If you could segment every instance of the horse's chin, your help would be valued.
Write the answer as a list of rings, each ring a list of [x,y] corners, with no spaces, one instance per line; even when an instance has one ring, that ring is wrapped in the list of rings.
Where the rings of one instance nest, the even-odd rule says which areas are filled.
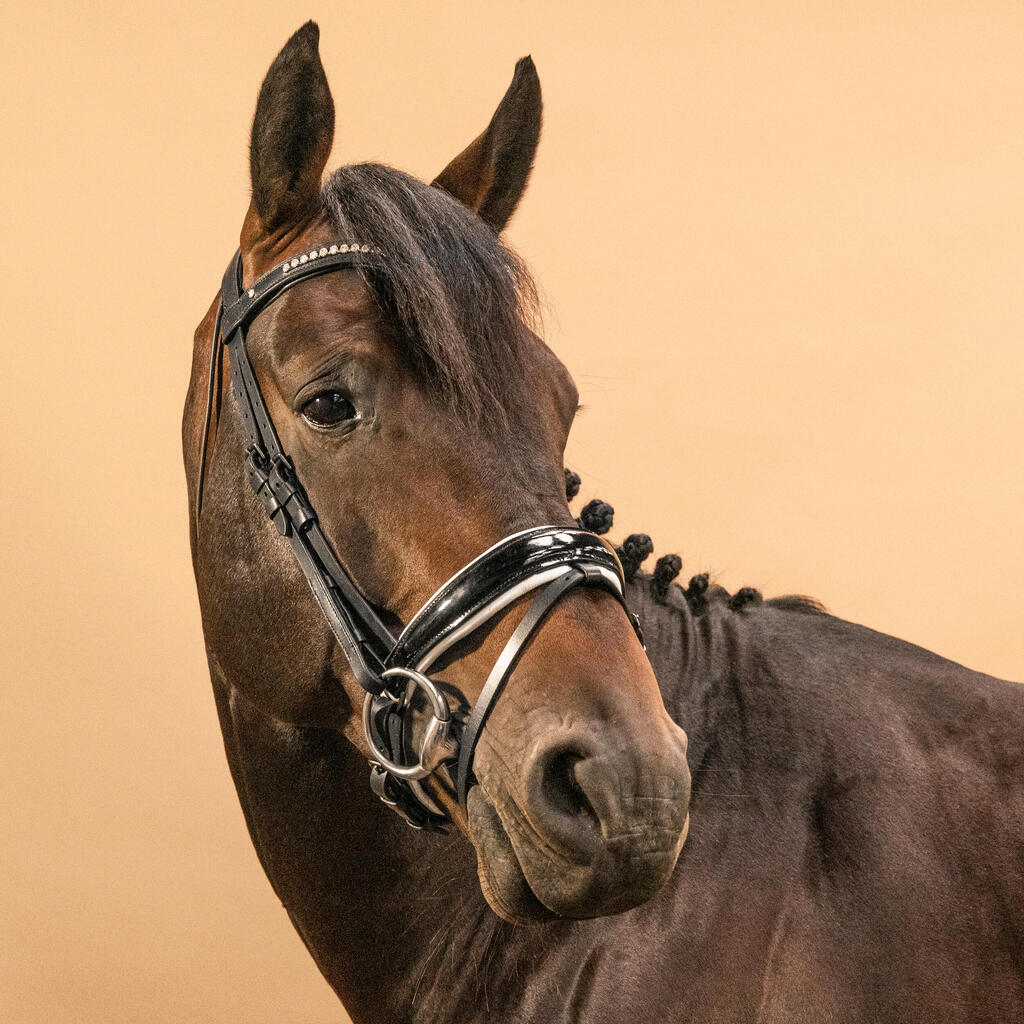
[[[491,909],[501,918],[515,924],[555,920],[558,916],[544,905],[532,890],[525,876],[508,835],[494,806],[478,783],[470,791],[467,796],[469,831],[477,853],[478,876],[482,891]]]

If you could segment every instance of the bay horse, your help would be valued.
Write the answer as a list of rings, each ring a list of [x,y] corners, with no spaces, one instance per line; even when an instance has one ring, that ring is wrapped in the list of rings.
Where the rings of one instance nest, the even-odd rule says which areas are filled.
[[[231,773],[261,865],[316,962],[357,1023],[413,1021],[1009,1022],[1024,1014],[1024,688],[971,671],[905,642],[832,617],[812,600],[729,593],[698,576],[682,589],[675,555],[642,572],[652,546],[641,534],[626,538],[601,586],[576,586],[553,605],[505,670],[502,695],[482,727],[464,802],[440,770],[422,776],[415,800],[451,827],[413,830],[366,786],[367,761],[380,755],[360,723],[366,697],[322,607],[330,597],[288,549],[300,536],[280,522],[298,490],[270,496],[267,470],[255,484],[249,412],[262,403],[343,575],[383,632],[401,629],[461,566],[541,524],[579,540],[567,500],[579,484],[561,463],[578,396],[568,372],[535,333],[530,276],[499,236],[523,194],[540,134],[541,96],[533,62],[523,59],[489,126],[429,185],[380,164],[343,167],[321,182],[334,135],[334,105],[318,53],[318,27],[308,22],[284,46],[261,85],[251,136],[252,198],[242,229],[232,300],[248,310],[248,335],[226,351],[232,382],[251,359],[253,391],[228,386],[219,320],[234,315],[216,300],[197,330],[182,432],[191,510],[191,544],[212,682]],[[434,666],[444,706],[472,707],[535,596],[514,594],[484,625],[460,636]],[[425,747],[441,713],[406,699],[400,741]],[[318,257],[335,262],[256,311],[263,288]],[[578,521],[593,534],[607,532],[609,508],[591,503]],[[617,597],[623,597],[646,636],[646,651]]]

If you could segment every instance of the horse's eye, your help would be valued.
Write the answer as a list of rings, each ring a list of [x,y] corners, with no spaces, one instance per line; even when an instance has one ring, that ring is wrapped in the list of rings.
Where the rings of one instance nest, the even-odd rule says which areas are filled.
[[[336,426],[345,421],[356,417],[356,412],[350,400],[343,394],[336,390],[332,389],[321,392],[315,396],[302,407],[302,415],[314,426],[323,428]]]

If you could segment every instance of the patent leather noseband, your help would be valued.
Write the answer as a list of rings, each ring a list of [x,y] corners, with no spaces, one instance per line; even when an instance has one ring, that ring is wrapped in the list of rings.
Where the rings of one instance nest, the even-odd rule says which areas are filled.
[[[364,728],[373,756],[370,782],[374,792],[416,828],[442,830],[448,818],[420,783],[435,771],[445,770],[463,807],[472,781],[473,754],[487,719],[525,647],[558,600],[575,587],[596,587],[610,593],[622,605],[642,642],[638,619],[625,608],[622,568],[614,552],[598,536],[569,526],[541,525],[507,536],[461,569],[429,599],[395,639],[334,554],[291,461],[281,445],[247,351],[246,334],[254,319],[284,292],[307,279],[333,271],[381,266],[385,255],[367,244],[331,243],[291,258],[262,276],[251,288],[243,291],[241,254],[237,251],[224,275],[209,368],[209,385],[196,491],[196,524],[200,523],[212,411],[218,394],[223,351],[230,359],[231,388],[248,442],[244,457],[247,479],[278,531],[287,541],[355,677],[366,692],[363,713]],[[489,624],[509,605],[532,593],[532,602],[499,656],[467,717],[453,712],[441,687],[428,675],[431,667],[448,649]],[[426,696],[430,715],[415,761],[407,759],[406,717],[419,690]]]

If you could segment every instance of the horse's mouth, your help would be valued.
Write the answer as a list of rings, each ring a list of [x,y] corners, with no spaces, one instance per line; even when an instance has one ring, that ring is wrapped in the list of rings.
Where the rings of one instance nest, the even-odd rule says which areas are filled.
[[[550,863],[546,872],[540,876],[540,892],[531,884],[498,808],[481,785],[477,783],[470,791],[467,798],[469,832],[477,853],[478,876],[482,891],[489,905],[498,916],[512,923],[541,922],[564,918],[583,918],[623,912],[647,901],[657,892],[674,865],[689,830],[689,814],[685,819],[681,833],[652,829],[647,846],[653,872],[646,882],[631,878],[619,892],[605,890],[601,898],[553,910],[540,894],[548,891],[552,903],[558,901],[560,886]],[[578,871],[582,865],[573,865]]]
[[[559,916],[545,906],[530,887],[506,830],[494,805],[485,793],[481,785],[475,784],[466,796],[470,834],[477,853],[478,875],[482,892],[493,911],[504,920],[514,923],[554,920]]]

